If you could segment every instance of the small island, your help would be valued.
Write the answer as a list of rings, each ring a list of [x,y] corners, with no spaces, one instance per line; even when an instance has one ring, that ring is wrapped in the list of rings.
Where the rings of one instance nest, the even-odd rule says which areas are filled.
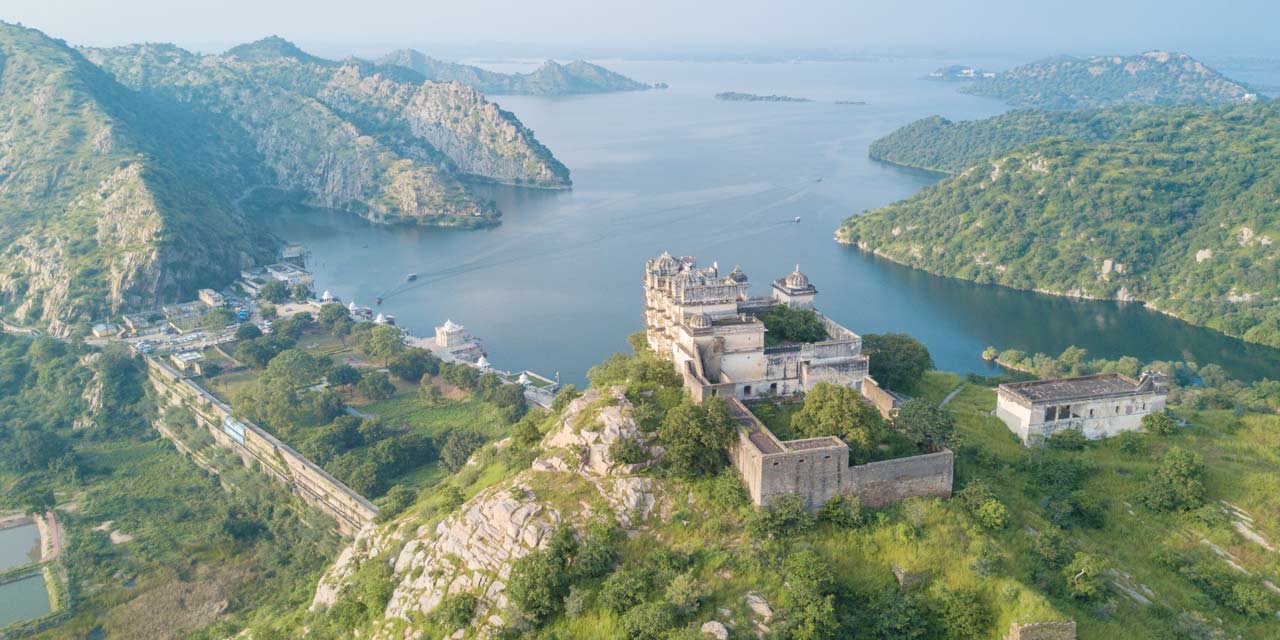
[[[812,102],[811,99],[779,95],[762,95],[738,92],[722,92],[715,95],[716,100],[747,102]]]
[[[993,72],[963,65],[951,65],[951,66],[940,68],[928,74],[924,79],[936,81],[963,81],[994,78],[996,74]]]
[[[864,101],[842,100],[837,100],[833,103],[837,105],[856,106],[866,106],[868,103]]]

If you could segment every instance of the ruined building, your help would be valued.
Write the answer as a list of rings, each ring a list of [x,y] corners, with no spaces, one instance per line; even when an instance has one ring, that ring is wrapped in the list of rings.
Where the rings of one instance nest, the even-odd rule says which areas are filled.
[[[739,436],[728,452],[754,503],[763,506],[779,495],[797,494],[814,510],[836,495],[854,494],[870,505],[881,505],[917,495],[951,495],[953,454],[947,449],[922,455],[850,466],[848,445],[836,437],[781,441],[742,402],[759,398],[804,393],[821,381],[856,389],[887,416],[901,397],[882,390],[868,374],[868,357],[862,353],[861,337],[814,310],[817,289],[799,269],[771,283],[769,296],[751,297],[747,275],[738,267],[722,276],[717,265],[699,267],[693,257],[676,258],[666,253],[646,263],[644,280],[646,337],[651,349],[673,362],[687,392],[698,402],[715,396],[724,399],[739,428]],[[812,343],[765,345],[766,328],[759,316],[777,305],[815,311],[827,338]]]
[[[1164,411],[1168,390],[1167,380],[1161,374],[1145,374],[1137,380],[1123,374],[1100,374],[1088,376],[1002,384],[998,389],[996,414],[1025,444],[1037,445],[1056,432],[1078,428],[1088,439],[1098,439],[1141,428],[1141,420],[1145,415]]]

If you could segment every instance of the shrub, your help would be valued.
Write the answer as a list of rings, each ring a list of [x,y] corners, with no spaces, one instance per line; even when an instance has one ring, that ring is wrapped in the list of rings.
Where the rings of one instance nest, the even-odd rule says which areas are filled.
[[[590,579],[604,576],[612,569],[618,558],[618,544],[621,532],[616,523],[610,516],[593,519],[579,543],[572,569],[573,577]]]
[[[726,449],[736,433],[736,427],[723,401],[713,397],[700,405],[687,398],[667,413],[659,428],[659,439],[665,449],[664,460],[675,475],[687,478],[712,475],[718,472],[726,463]]]
[[[640,442],[633,438],[620,438],[613,443],[609,449],[610,458],[616,463],[625,464],[636,464],[644,462],[648,459],[648,451]]]
[[[893,419],[893,426],[909,437],[921,448],[928,450],[952,445],[955,438],[955,426],[948,412],[923,399],[912,399],[902,405]]]
[[[994,530],[1004,528],[1008,521],[1008,510],[1001,502],[994,498],[991,498],[980,504],[977,508],[973,510],[972,515],[977,522],[985,528]]]
[[[768,506],[757,509],[747,521],[747,530],[754,536],[761,539],[786,537],[809,530],[814,525],[814,520],[805,507],[802,497],[796,495],[784,495],[776,498]]]
[[[676,610],[668,602],[657,601],[641,604],[630,609],[621,617],[621,626],[630,640],[658,640],[664,637],[667,631],[676,626],[679,622]]]
[[[417,498],[417,492],[411,488],[403,485],[395,485],[384,496],[376,501],[379,508],[378,521],[383,522],[389,521],[415,503]]]
[[[947,594],[942,599],[940,609],[942,623],[948,637],[957,640],[967,640],[984,637],[988,634],[993,622],[992,615],[987,605],[976,590],[965,588]]]
[[[452,631],[469,627],[475,614],[477,602],[476,596],[468,593],[456,593],[444,597],[432,614],[433,619],[446,630]]]
[[[690,614],[696,611],[707,594],[707,588],[690,573],[684,573],[675,577],[668,585],[665,591],[666,601],[683,614]]]
[[[1129,431],[1119,434],[1116,438],[1118,448],[1120,452],[1130,456],[1139,456],[1147,453],[1147,444],[1144,438],[1138,433]]]
[[[621,569],[609,575],[603,582],[597,597],[597,603],[603,608],[616,614],[621,614],[637,605],[643,600],[648,588],[648,583],[638,571],[631,569]]]
[[[571,618],[575,618],[580,616],[587,611],[590,606],[590,591],[575,585],[570,587],[569,592],[565,599],[564,607],[566,616]]]
[[[251,323],[242,323],[237,329],[235,333],[235,338],[238,340],[251,340],[262,336],[263,334],[261,330],[255,325]]]
[[[1176,433],[1178,429],[1176,422],[1166,413],[1163,412],[1159,413],[1152,413],[1145,416],[1141,419],[1142,426],[1146,432],[1160,435],[1172,435]]]
[[[841,528],[854,528],[859,526],[864,522],[860,500],[856,495],[837,495],[824,504],[817,517],[820,522],[827,522]]]
[[[1248,582],[1238,582],[1232,588],[1230,600],[1230,606],[1242,614],[1257,619],[1268,617],[1275,611],[1275,606],[1272,602],[1271,594],[1264,587]]]
[[[1055,433],[1048,438],[1045,445],[1051,449],[1067,451],[1080,451],[1084,449],[1087,443],[1087,439],[1081,429],[1066,429]]]

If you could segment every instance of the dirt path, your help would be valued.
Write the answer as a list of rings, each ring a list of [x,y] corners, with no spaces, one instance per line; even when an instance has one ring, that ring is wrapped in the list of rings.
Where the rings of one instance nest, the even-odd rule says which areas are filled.
[[[966,382],[961,382],[958,386],[953,389],[939,404],[939,408],[945,407],[951,400],[963,390],[966,385]]]

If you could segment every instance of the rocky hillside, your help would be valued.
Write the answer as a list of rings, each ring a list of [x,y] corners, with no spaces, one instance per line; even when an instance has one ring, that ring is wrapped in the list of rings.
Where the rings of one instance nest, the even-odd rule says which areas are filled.
[[[407,68],[422,75],[424,79],[439,82],[458,82],[489,94],[543,95],[548,96],[644,90],[652,87],[600,66],[579,60],[563,65],[553,60],[548,60],[536,70],[527,74],[493,72],[479,67],[434,59],[413,49],[401,49],[390,53],[380,59],[379,64]]]
[[[568,172],[513,115],[484,100],[476,91],[457,83],[411,83],[405,73],[356,61],[337,63],[307,55],[283,40],[273,38],[235,48],[220,56],[199,56],[169,45],[143,45],[86,51],[86,55],[127,85],[156,98],[185,105],[209,117],[222,119],[253,145],[274,177],[274,186],[301,193],[316,205],[355,211],[374,221],[407,221],[447,226],[473,226],[491,223],[499,216],[493,205],[475,196],[465,183],[473,179],[547,188],[568,187]]]
[[[840,239],[887,258],[941,275],[1066,295],[1143,301],[1162,311],[1252,342],[1280,347],[1280,269],[1275,241],[1280,235],[1276,204],[1280,199],[1280,105],[1272,101],[1229,107],[1187,107],[1153,110],[1132,123],[1128,130],[1098,142],[1051,137],[979,163],[907,200],[846,219],[839,232]]]
[[[1086,59],[1064,56],[1049,58],[995,74],[994,78],[979,77],[961,91],[1004,99],[1017,106],[1057,109],[1096,108],[1126,104],[1158,105],[1179,104],[1220,104],[1258,99],[1256,93],[1248,87],[1226,77],[1186,54],[1151,51],[1136,56],[1097,56]]]
[[[61,336],[74,324],[101,319],[110,313],[172,299],[201,286],[219,285],[264,252],[234,212],[232,199],[254,175],[233,168],[249,163],[252,152],[204,121],[130,91],[72,49],[31,29],[0,23],[0,313],[19,324],[37,326]]]

